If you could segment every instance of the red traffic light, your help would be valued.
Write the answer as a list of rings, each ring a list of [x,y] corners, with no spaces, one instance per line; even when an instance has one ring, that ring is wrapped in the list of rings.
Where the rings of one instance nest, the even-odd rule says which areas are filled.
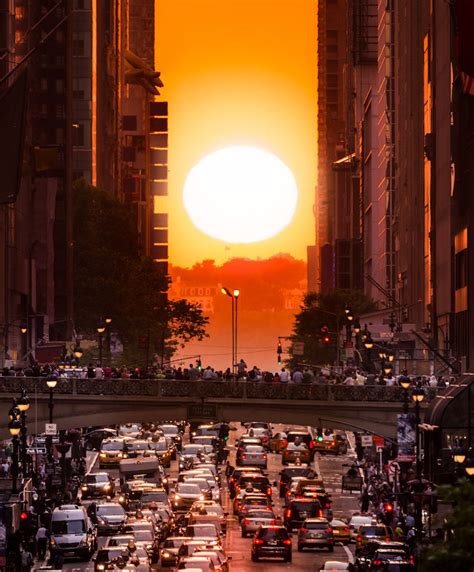
[[[384,504],[384,507],[386,512],[393,512],[393,508],[394,508],[392,504],[388,502]]]
[[[329,345],[331,340],[330,341],[330,336],[328,335],[324,335],[322,339],[322,343],[325,345]]]
[[[20,514],[20,520],[26,520],[28,519],[28,515],[27,512],[23,511]]]

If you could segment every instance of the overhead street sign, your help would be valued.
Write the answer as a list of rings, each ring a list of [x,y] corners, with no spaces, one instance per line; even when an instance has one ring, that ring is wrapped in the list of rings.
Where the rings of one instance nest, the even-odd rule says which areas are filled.
[[[56,435],[57,435],[57,424],[53,423],[46,423],[45,426],[45,435],[49,436]]]

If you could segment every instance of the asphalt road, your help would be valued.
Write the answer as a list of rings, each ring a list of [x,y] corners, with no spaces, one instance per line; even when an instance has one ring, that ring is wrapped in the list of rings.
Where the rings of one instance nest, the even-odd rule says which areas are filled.
[[[251,538],[243,539],[238,521],[232,514],[232,509],[225,480],[223,478],[223,497],[225,510],[229,512],[228,531],[225,540],[225,547],[227,555],[232,557],[230,569],[235,572],[248,572],[253,571],[271,572],[285,570],[290,570],[294,572],[318,572],[326,560],[351,561],[353,548],[336,545],[333,553],[329,553],[325,550],[306,551],[302,553],[298,552],[296,546],[296,531],[293,535],[293,563],[284,563],[280,560],[269,560],[253,563],[250,558]],[[356,494],[341,493],[340,489],[342,473],[347,470],[341,466],[348,463],[355,457],[353,451],[349,451],[347,455],[317,455],[315,461],[315,469],[322,477],[327,491],[332,495],[334,516],[338,517],[349,518],[359,507]],[[279,480],[279,472],[282,468],[280,455],[269,453],[268,472],[271,483]],[[87,563],[71,561],[63,565],[63,570],[82,572],[93,572],[93,561]],[[238,430],[231,432],[229,442],[231,449],[230,461],[232,465],[235,458],[234,447],[235,441],[243,431],[239,423],[232,423]],[[283,515],[283,507],[276,489],[274,495],[275,512],[278,515]],[[173,461],[169,473],[172,479],[177,477],[178,473],[177,461]],[[284,425],[274,425],[274,432],[284,430]],[[99,537],[99,546],[103,546],[106,541],[106,537]],[[118,470],[111,470],[110,473],[118,479]],[[170,572],[170,568],[162,568],[158,565],[156,569]],[[99,470],[97,463],[91,471]]]

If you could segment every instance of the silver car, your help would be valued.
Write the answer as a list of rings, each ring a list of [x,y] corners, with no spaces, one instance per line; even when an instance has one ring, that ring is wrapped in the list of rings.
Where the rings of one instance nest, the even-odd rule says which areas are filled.
[[[239,457],[239,466],[257,466],[266,469],[267,467],[267,454],[264,447],[260,445],[247,445],[245,449],[242,452]]]
[[[277,523],[277,519],[271,508],[260,508],[253,510],[249,510],[241,522],[241,534],[242,538],[246,538],[247,536],[252,535],[263,525],[272,525]]]

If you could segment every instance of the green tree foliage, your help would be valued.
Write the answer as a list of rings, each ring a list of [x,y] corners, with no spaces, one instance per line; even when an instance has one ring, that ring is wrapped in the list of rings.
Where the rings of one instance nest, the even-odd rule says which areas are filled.
[[[304,356],[293,356],[288,364],[293,367],[297,363],[305,363],[317,365],[335,362],[336,348],[337,329],[338,325],[341,332],[347,324],[345,308],[350,308],[354,318],[376,309],[376,304],[362,292],[337,289],[325,294],[310,292],[305,297],[299,313],[295,315],[295,321],[293,330],[294,334],[293,339],[304,342]],[[322,327],[328,327],[330,342],[326,347],[322,343]]]
[[[465,480],[459,486],[449,487],[440,487],[439,492],[441,497],[455,505],[447,520],[445,529],[448,540],[440,544],[430,547],[422,557],[421,572],[463,572],[473,569],[474,561],[474,483]]]
[[[168,301],[166,294],[169,284],[169,278],[161,274],[152,260],[139,253],[139,239],[133,214],[129,208],[105,193],[80,182],[75,187],[74,240],[74,278],[76,327],[80,333],[96,336],[96,327],[100,318],[111,317],[113,321],[113,331],[119,335],[130,360],[141,354],[141,362],[145,353],[143,338],[147,338],[148,353],[158,352],[163,358],[170,357],[177,347],[193,339],[201,340],[207,335],[205,330],[208,320],[202,313],[199,305],[189,303],[185,300]]]

